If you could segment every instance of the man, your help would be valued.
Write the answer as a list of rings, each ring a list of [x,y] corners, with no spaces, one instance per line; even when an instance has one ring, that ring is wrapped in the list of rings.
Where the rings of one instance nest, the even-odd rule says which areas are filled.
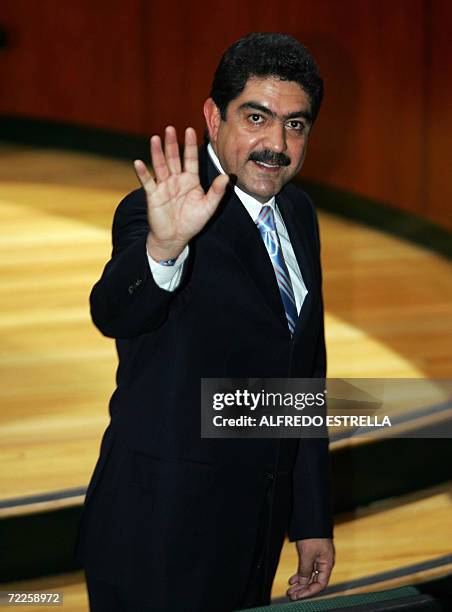
[[[183,164],[180,159],[175,128],[166,128],[163,148],[159,136],[151,137],[152,177],[141,160],[134,163],[142,188],[127,196],[117,209],[113,225],[113,254],[91,296],[92,317],[100,332],[117,339],[119,362],[116,390],[110,402],[111,423],[104,436],[100,457],[87,493],[77,553],[85,567],[92,610],[226,612],[269,603],[271,587],[285,534],[297,544],[299,568],[290,579],[288,593],[292,600],[310,596],[326,587],[334,562],[327,439],[202,439],[200,433],[200,378],[299,377],[324,377],[326,369],[318,230],[314,208],[305,193],[289,183],[302,166],[311,129],[322,99],[322,82],[311,56],[296,40],[283,34],[251,34],[228,48],[216,70],[210,98],[203,105],[210,143],[198,153],[195,130],[186,129]]]

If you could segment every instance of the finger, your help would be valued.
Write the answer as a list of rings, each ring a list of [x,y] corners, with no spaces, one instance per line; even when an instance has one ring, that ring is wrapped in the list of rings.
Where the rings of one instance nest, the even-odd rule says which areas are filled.
[[[297,576],[296,580],[291,583],[291,587],[286,591],[289,596],[303,590],[308,587],[310,580],[311,582],[311,575],[307,578],[303,576]]]
[[[319,593],[324,590],[325,586],[317,582],[313,582],[303,589],[291,594],[290,597],[293,600],[301,599],[309,597]]]
[[[177,174],[181,173],[181,164],[178,144],[177,139],[176,129],[172,126],[168,126],[165,130],[165,156],[167,164],[168,169],[171,174]]]
[[[289,581],[292,585],[287,592],[288,595],[293,595],[301,589],[308,586],[313,575],[316,555],[312,553],[305,552],[300,555],[298,573],[292,577]]]
[[[212,214],[217,207],[223,196],[225,192],[227,186],[229,182],[229,176],[221,174],[215,178],[210,187],[206,195],[207,202]]]
[[[287,590],[287,595],[294,599],[301,598],[301,594],[304,597],[310,596],[326,588],[330,578],[332,570],[332,566],[324,566],[323,569],[320,565],[316,564],[318,568],[318,573],[313,573],[309,580],[309,584],[302,583],[296,584],[295,580],[292,581],[293,586]],[[297,576],[295,574],[289,581],[290,581]]]
[[[305,573],[299,573],[298,578],[298,587],[304,587],[308,585],[311,579],[312,575],[312,570],[309,574]]]
[[[295,585],[297,586],[291,588],[286,591],[287,596],[291,599],[294,600],[298,598],[301,594],[305,592],[309,585],[305,585],[301,586],[302,585]]]
[[[137,177],[141,184],[143,188],[150,192],[154,191],[156,187],[155,182],[153,178],[149,172],[146,166],[142,160],[134,160],[134,167]]]
[[[305,589],[308,588],[311,577],[307,578],[299,576],[298,581],[291,586],[286,592],[288,596],[291,596],[296,595],[300,592],[304,592]]]
[[[184,171],[194,174],[199,175],[198,162],[198,157],[197,136],[194,128],[188,127],[185,132],[184,160]]]
[[[169,175],[169,171],[167,165],[165,157],[163,153],[160,137],[153,135],[150,142],[152,165],[157,182],[161,182],[167,179]]]

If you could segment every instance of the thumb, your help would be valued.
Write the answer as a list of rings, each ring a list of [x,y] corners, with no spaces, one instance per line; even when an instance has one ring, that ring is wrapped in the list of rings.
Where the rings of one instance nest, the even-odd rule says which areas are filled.
[[[229,181],[228,175],[219,174],[212,183],[206,195],[207,201],[211,209],[212,215],[222,198],[224,194]]]

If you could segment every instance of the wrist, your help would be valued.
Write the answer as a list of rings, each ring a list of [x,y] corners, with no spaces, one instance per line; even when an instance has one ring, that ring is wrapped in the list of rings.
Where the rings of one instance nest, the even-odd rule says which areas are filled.
[[[148,236],[146,245],[149,256],[156,262],[168,262],[177,259],[187,245],[179,243],[157,241],[150,233]]]

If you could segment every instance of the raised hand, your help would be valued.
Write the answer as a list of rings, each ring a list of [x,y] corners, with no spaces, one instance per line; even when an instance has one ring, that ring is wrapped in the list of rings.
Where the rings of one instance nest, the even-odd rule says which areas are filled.
[[[151,176],[145,164],[139,159],[134,162],[135,171],[146,193],[148,209],[148,218],[150,230],[147,240],[147,250],[154,260],[165,260],[177,257],[191,238],[201,230],[214,213],[224,193],[229,180],[228,175],[218,175],[206,194],[202,188],[199,177],[197,138],[195,130],[189,127],[185,132],[185,142],[183,167],[182,169],[175,127],[170,126],[165,129],[164,153],[160,137],[155,135],[150,140],[151,157],[155,178]]]

